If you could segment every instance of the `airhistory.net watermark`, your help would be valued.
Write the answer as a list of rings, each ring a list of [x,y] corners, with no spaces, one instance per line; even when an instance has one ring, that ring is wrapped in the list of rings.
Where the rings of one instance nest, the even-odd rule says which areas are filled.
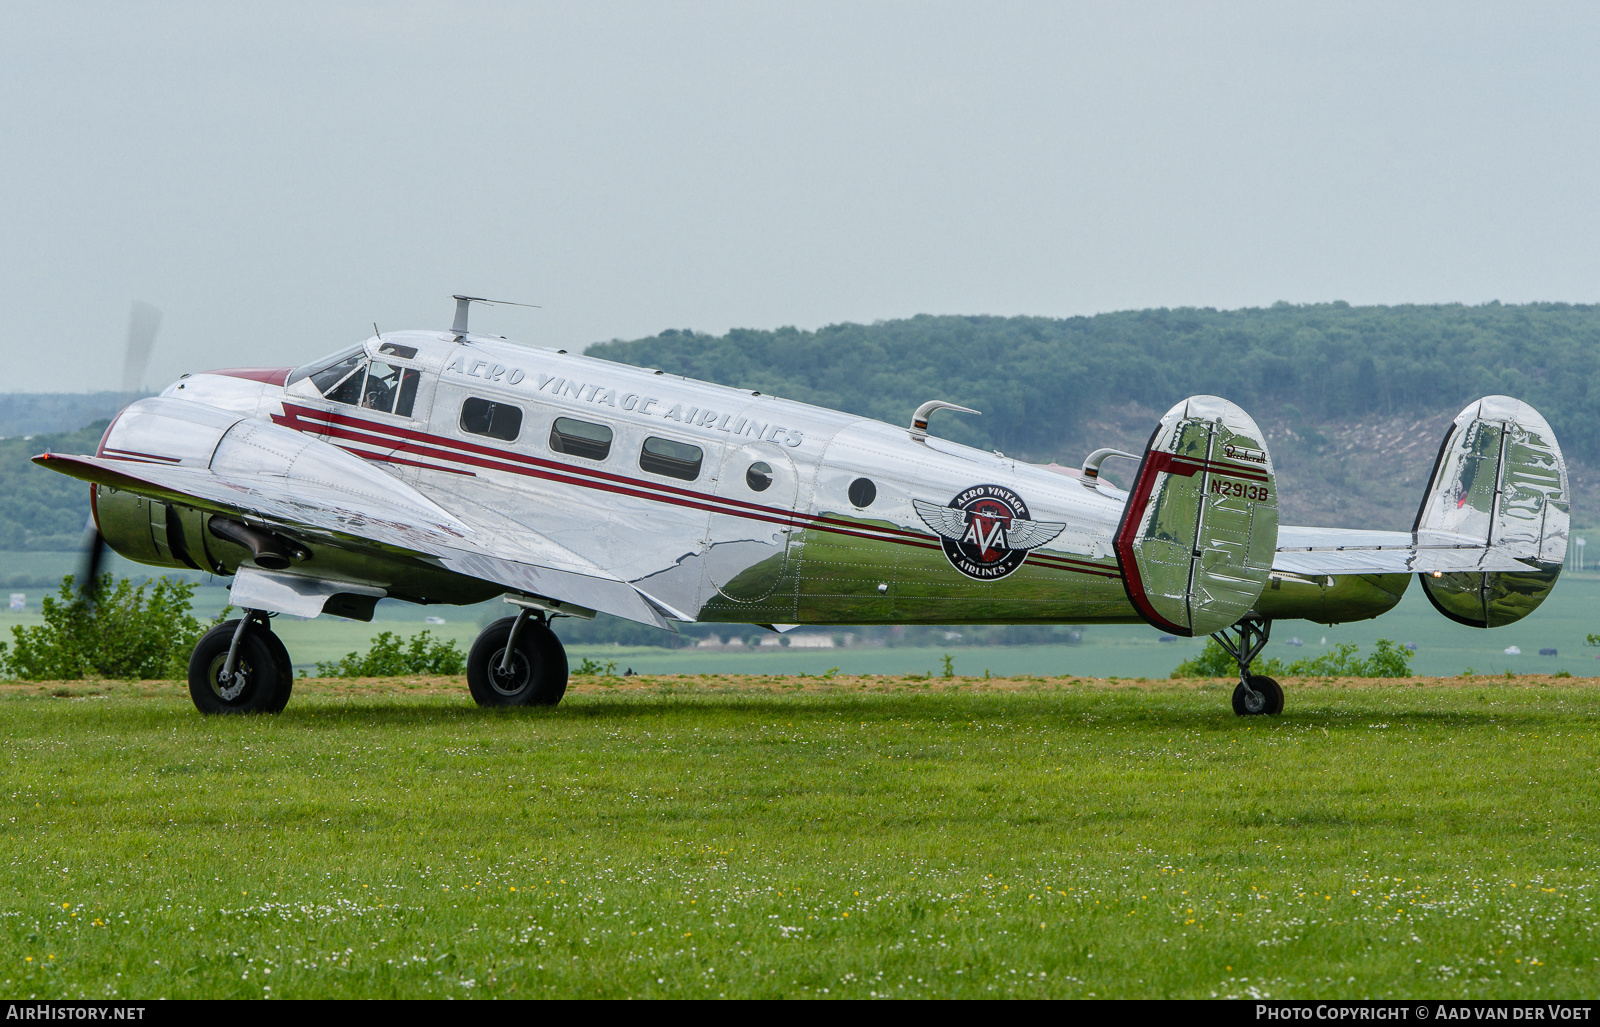
[[[5,1016],[5,1020],[42,1020],[46,1021],[69,1020],[143,1020],[146,1007],[122,1004],[96,1004],[41,1002],[8,1002]]]

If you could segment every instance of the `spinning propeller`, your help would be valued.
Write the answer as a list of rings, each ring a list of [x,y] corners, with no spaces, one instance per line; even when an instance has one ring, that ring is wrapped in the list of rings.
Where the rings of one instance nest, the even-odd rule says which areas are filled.
[[[126,340],[120,404],[124,407],[142,391],[144,377],[162,316],[160,311],[145,302],[133,301]],[[92,602],[98,587],[100,570],[107,548],[92,512],[85,526],[82,555],[77,581],[80,588]]]

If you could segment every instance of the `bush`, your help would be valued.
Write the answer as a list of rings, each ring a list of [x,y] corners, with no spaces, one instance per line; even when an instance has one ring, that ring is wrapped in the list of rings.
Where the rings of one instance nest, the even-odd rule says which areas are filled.
[[[195,583],[163,577],[137,584],[107,574],[100,577],[97,601],[91,603],[77,587],[71,574],[62,579],[58,596],[42,600],[43,626],[13,626],[13,649],[0,644],[0,670],[23,680],[66,680],[92,676],[117,679],[185,678],[191,650],[208,625],[203,625],[190,612]]]
[[[433,639],[429,630],[425,630],[405,641],[389,631],[378,633],[365,656],[352,652],[337,661],[316,663],[316,674],[321,677],[387,677],[407,675],[458,675],[464,671],[465,657],[454,640],[448,641]]]
[[[1373,653],[1365,659],[1357,659],[1359,648],[1355,643],[1340,643],[1326,653],[1297,660],[1286,665],[1280,659],[1257,660],[1252,667],[1253,673],[1274,677],[1343,677],[1398,678],[1411,676],[1410,663],[1415,654],[1392,640],[1378,639]],[[1180,664],[1172,673],[1172,678],[1232,677],[1237,674],[1237,662],[1214,639],[1210,639],[1202,653]]]
[[[1353,643],[1340,643],[1328,652],[1316,656],[1295,661],[1287,669],[1288,676],[1355,677],[1374,678],[1398,678],[1411,676],[1410,663],[1415,654],[1392,640],[1380,639],[1375,642],[1373,654],[1363,660],[1356,658],[1359,647]]]
[[[1238,662],[1213,638],[1209,638],[1202,652],[1196,656],[1182,662],[1171,674],[1171,678],[1197,678],[1238,677]],[[1263,661],[1258,659],[1253,665],[1253,673],[1275,676],[1285,674],[1285,667],[1279,659],[1273,658]]]

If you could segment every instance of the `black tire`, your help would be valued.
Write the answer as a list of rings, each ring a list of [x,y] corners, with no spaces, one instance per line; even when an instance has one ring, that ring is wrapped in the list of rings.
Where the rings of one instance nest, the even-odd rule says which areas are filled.
[[[503,674],[499,668],[515,617],[507,617],[488,626],[475,641],[467,659],[467,678],[470,691],[478,705],[486,707],[556,705],[564,695],[568,681],[568,665],[564,647],[549,627],[531,619],[523,624],[513,649],[510,674]]]
[[[1274,679],[1260,675],[1251,675],[1249,679],[1251,688],[1257,694],[1251,697],[1242,683],[1235,689],[1232,699],[1233,712],[1240,716],[1266,715],[1275,716],[1282,712],[1284,700],[1282,688]]]
[[[258,627],[258,631],[273,651],[274,661],[277,667],[279,676],[279,687],[265,712],[278,713],[284,709],[291,696],[294,680],[294,672],[291,658],[281,638],[268,629]]]
[[[192,701],[203,714],[277,712],[287,700],[289,686],[284,683],[286,658],[280,663],[277,648],[268,640],[273,638],[269,630],[259,625],[252,625],[240,641],[237,670],[244,675],[243,687],[235,694],[229,695],[219,680],[238,622],[234,619],[213,628],[204,635],[191,654],[188,676]]]

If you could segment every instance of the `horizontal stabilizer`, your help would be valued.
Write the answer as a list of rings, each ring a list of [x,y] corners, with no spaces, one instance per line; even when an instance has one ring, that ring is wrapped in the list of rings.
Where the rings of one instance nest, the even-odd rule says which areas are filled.
[[[1436,531],[1400,532],[1292,526],[1279,527],[1277,551],[1272,570],[1309,577],[1348,574],[1423,573],[1461,573],[1530,570],[1530,563],[1514,555],[1514,550],[1487,547],[1482,540],[1451,532]]]

